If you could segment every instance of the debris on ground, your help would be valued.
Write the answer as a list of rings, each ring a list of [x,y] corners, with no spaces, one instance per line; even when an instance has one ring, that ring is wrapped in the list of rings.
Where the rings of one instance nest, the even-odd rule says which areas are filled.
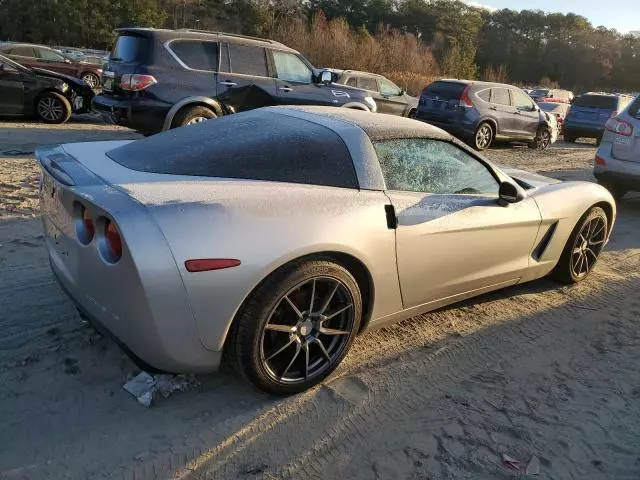
[[[507,468],[511,470],[518,471],[520,471],[521,467],[521,463],[518,460],[503,453],[502,455],[502,459],[503,465]]]
[[[540,470],[540,462],[537,456],[533,455],[535,456],[532,456],[528,463],[526,467],[525,473],[528,475],[538,475]]]
[[[159,393],[164,398],[169,397],[172,393],[179,391],[184,392],[199,387],[200,384],[194,375],[179,375],[159,374],[154,376],[144,371],[124,384],[123,389],[134,396],[140,404],[146,407],[150,407]]]

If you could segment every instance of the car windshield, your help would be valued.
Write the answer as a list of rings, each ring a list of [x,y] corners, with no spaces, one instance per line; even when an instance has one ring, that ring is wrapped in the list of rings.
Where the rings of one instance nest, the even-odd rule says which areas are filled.
[[[130,62],[139,61],[146,50],[147,40],[143,37],[135,35],[120,35],[118,38],[111,54],[111,60],[125,62]]]
[[[427,87],[424,93],[426,96],[433,97],[438,97],[445,100],[457,100],[467,86],[467,83],[457,82],[436,81]]]
[[[597,108],[604,109],[616,109],[617,105],[617,98],[612,96],[598,95],[582,95],[575,100],[573,105],[579,107]]]
[[[536,89],[532,91],[531,90],[530,96],[534,97],[543,96],[547,96],[549,92],[549,90],[547,89]]]

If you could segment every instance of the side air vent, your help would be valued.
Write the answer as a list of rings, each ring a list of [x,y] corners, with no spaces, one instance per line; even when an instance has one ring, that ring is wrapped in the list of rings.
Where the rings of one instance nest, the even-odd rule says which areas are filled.
[[[556,222],[549,226],[547,231],[533,251],[532,256],[533,259],[538,260],[540,259],[546,250],[556,230],[558,222]]]

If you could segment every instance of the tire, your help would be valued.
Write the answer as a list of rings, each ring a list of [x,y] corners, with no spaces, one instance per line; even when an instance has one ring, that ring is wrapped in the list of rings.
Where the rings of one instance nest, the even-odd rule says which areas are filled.
[[[85,72],[81,77],[81,78],[85,84],[89,85],[92,89],[97,89],[100,85],[100,79],[96,74],[89,72]]]
[[[616,201],[620,201],[628,192],[628,190],[616,183],[612,181],[608,180],[602,180],[597,182],[604,187],[609,191]]]
[[[45,123],[54,124],[60,124],[68,121],[72,113],[72,108],[70,103],[66,97],[56,92],[45,92],[37,97],[35,104],[35,110],[37,117]]]
[[[540,150],[544,150],[550,146],[551,142],[551,133],[549,129],[542,126],[539,128],[535,138],[533,141],[528,143],[528,147],[532,149]]]
[[[596,144],[595,142],[596,147],[599,147],[602,141],[602,137],[598,137],[597,139],[596,137]]]
[[[348,270],[329,259],[304,260],[279,269],[264,280],[248,298],[239,313],[230,332],[227,345],[228,357],[239,371],[258,388],[275,395],[289,395],[303,391],[319,383],[334,371],[348,351],[360,327],[362,316],[362,298],[356,281]],[[328,298],[328,306],[322,311]]]
[[[417,110],[415,109],[411,109],[408,113],[407,117],[413,119],[415,119],[417,114]]]
[[[211,119],[217,118],[217,115],[210,109],[206,107],[197,105],[199,106],[185,107],[176,114],[172,122],[172,128],[175,128],[187,125],[193,125],[204,122]]]
[[[494,139],[495,133],[493,127],[487,122],[482,122],[477,128],[475,132],[473,137],[471,146],[479,151],[484,150],[490,146]]]
[[[571,284],[577,283],[585,279],[593,269],[607,237],[608,227],[608,219],[603,209],[599,207],[593,207],[584,215],[580,218],[569,238],[562,254],[551,275],[560,282]],[[589,232],[585,233],[588,228],[593,228]],[[585,259],[581,264],[581,258]]]

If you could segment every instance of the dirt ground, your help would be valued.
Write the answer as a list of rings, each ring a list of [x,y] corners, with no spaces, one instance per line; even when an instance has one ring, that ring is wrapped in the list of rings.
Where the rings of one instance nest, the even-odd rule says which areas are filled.
[[[13,122],[0,122],[0,479],[94,479],[101,478],[252,479],[306,478],[379,479],[515,478],[500,462],[503,452],[525,463],[534,455],[540,460],[540,479],[640,479],[640,296],[640,197],[630,196],[619,205],[619,216],[612,240],[592,277],[576,287],[563,287],[547,279],[491,294],[360,337],[335,376],[307,393],[284,399],[270,397],[243,383],[232,372],[199,377],[200,388],[172,396],[145,410],[121,386],[138,370],[114,345],[83,323],[50,274],[37,209],[38,172],[32,154],[35,145],[74,141],[136,138],[133,132],[84,119],[59,127]],[[561,142],[542,154],[523,147],[499,147],[486,153],[492,160],[564,179],[593,180],[590,171],[595,151],[593,144],[568,145]]]

